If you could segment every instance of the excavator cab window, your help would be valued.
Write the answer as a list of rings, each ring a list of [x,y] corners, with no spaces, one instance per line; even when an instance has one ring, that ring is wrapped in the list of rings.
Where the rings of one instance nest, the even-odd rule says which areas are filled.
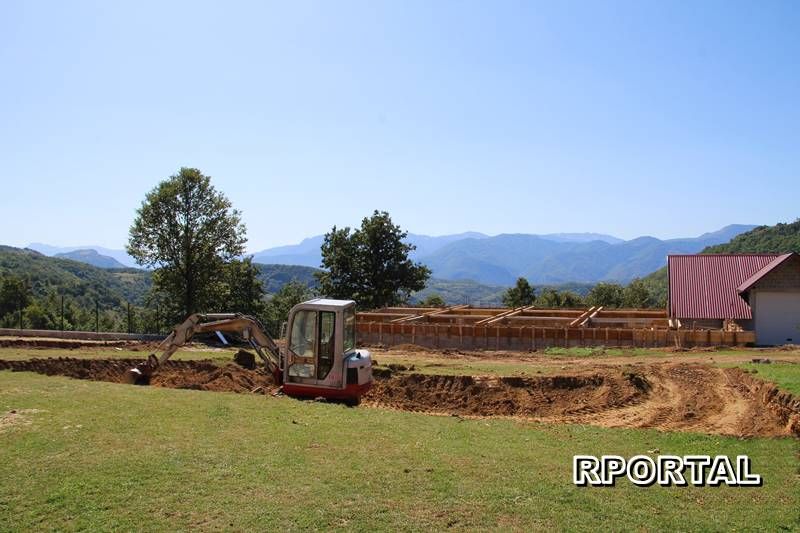
[[[303,378],[313,378],[315,374],[315,345],[317,330],[316,324],[317,318],[317,311],[302,310],[296,313],[292,326],[290,342],[290,350],[294,356],[290,362],[289,371],[289,376]]]
[[[317,379],[324,379],[332,368],[335,354],[335,312],[320,312],[319,327],[319,341],[317,375]]]
[[[355,348],[355,340],[356,336],[355,331],[356,316],[354,307],[350,307],[344,311],[344,344],[343,349],[345,353],[349,352]]]

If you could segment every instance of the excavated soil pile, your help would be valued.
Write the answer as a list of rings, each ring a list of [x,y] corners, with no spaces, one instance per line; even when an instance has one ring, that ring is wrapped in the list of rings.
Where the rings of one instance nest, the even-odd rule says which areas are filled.
[[[553,376],[529,378],[517,377],[482,377],[414,374],[404,374],[377,380],[373,388],[365,397],[365,401],[374,405],[413,411],[423,411],[462,415],[543,417],[558,414],[578,414],[593,410],[600,410],[634,404],[643,400],[650,385],[641,375],[618,372],[608,372],[566,376]]]
[[[234,364],[219,366],[210,361],[169,361],[160,367],[150,380],[150,385],[170,388],[189,389],[223,392],[256,393],[265,394],[276,391],[277,387],[271,375],[262,369],[249,370]],[[49,359],[33,359],[25,361],[8,361],[0,360],[0,370],[26,371],[49,375],[59,375],[73,378],[121,383],[125,382],[125,372],[143,361],[139,359],[115,359],[109,360],[62,358]]]

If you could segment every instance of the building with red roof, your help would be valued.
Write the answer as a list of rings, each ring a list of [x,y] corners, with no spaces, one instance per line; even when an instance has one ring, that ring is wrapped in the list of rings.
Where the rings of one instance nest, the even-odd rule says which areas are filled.
[[[723,254],[669,255],[668,260],[668,277],[669,287],[668,308],[669,316],[680,321],[683,328],[722,328],[725,321],[734,321],[746,330],[755,330],[757,344],[772,345],[791,343],[800,343],[800,255],[793,253],[783,254]]]

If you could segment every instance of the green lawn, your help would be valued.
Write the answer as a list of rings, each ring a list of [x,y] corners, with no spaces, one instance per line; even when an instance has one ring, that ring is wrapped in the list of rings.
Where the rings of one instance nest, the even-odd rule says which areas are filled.
[[[769,364],[739,363],[740,364],[726,363],[719,364],[722,366],[737,366],[746,370],[752,373],[761,380],[774,382],[780,388],[800,397],[800,364],[787,362],[774,362]]]
[[[30,424],[0,425],[0,529],[168,530],[196,528],[202,529],[371,530],[488,529],[549,530],[555,528],[594,530],[601,526],[613,529],[800,529],[799,441],[791,439],[741,439],[647,430],[609,430],[591,427],[524,423],[507,420],[467,420],[267,397],[138,387],[21,373],[0,372],[0,411],[39,409],[21,416]],[[657,449],[663,454],[749,454],[766,484],[760,488],[637,488],[623,481],[613,488],[578,488],[571,484],[571,457],[577,453],[634,455]]]

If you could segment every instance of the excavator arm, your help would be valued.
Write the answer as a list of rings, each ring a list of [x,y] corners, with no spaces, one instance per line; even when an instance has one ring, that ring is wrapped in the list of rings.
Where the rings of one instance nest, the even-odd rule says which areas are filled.
[[[265,332],[263,327],[257,319],[246,315],[235,313],[219,313],[215,314],[193,314],[171,332],[148,357],[146,361],[129,370],[127,374],[128,381],[132,383],[147,383],[159,366],[165,362],[182,346],[189,342],[195,334],[215,331],[239,334],[254,348],[278,382],[280,382],[282,366],[280,349],[271,337]]]

